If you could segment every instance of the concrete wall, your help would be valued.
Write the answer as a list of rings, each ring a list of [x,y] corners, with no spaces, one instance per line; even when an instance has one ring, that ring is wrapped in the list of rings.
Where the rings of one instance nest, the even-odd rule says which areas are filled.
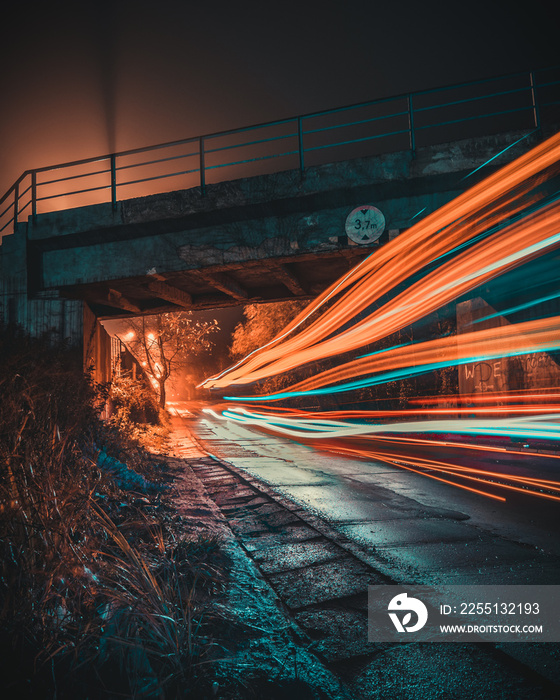
[[[531,135],[503,153],[472,179],[464,177],[524,136],[521,131],[419,149],[415,158],[407,151],[318,166],[307,170],[302,180],[297,170],[210,185],[204,198],[198,188],[161,194],[119,202],[115,211],[107,204],[41,215],[29,225],[29,248],[34,257],[33,282],[42,290],[146,275],[148,270],[167,273],[235,262],[338,249],[348,245],[344,229],[345,219],[355,206],[370,203],[381,209],[386,219],[386,229],[397,233],[452,199],[485,174],[529,149],[539,136]]]
[[[459,391],[461,395],[503,392],[530,389],[543,389],[560,386],[560,365],[547,353],[542,352],[512,357],[504,357],[458,366],[459,378]],[[511,324],[505,317],[499,316],[471,325],[472,321],[496,313],[494,308],[479,297],[457,304],[457,334],[507,325]],[[484,355],[484,344],[480,344],[480,356]]]
[[[25,225],[18,232],[3,238],[0,250],[0,317],[3,323],[17,324],[23,328],[33,337],[45,336],[54,342],[63,340],[72,345],[80,345],[82,341],[83,317],[82,302],[61,298],[57,290],[42,291],[30,296],[28,292],[28,269],[26,252]]]
[[[111,337],[104,328],[89,308],[87,304],[83,304],[83,365],[86,370],[91,371],[91,375],[94,382],[99,383],[105,383],[110,381],[112,373],[111,352]]]

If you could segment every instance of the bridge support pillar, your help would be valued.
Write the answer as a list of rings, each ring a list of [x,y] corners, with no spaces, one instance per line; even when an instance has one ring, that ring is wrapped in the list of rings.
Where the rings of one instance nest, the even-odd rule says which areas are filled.
[[[83,363],[85,371],[90,371],[92,379],[95,383],[105,383],[110,381],[112,372],[111,363],[111,338],[90,308],[87,303],[84,303],[83,318]]]
[[[512,392],[530,390],[540,390],[558,386],[560,382],[560,366],[550,354],[545,351],[523,355],[480,360],[479,362],[459,365],[459,392],[462,397],[482,393],[497,394],[497,401],[501,392]],[[495,309],[484,301],[480,296],[457,305],[457,334],[507,325],[511,323],[505,316],[497,315]],[[479,344],[480,356],[484,357],[484,344]],[[472,324],[485,316],[492,316],[492,318]]]

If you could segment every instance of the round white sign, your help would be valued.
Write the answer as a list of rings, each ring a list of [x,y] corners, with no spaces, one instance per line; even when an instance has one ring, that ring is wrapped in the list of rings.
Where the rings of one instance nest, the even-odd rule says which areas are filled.
[[[381,235],[385,228],[385,218],[382,212],[372,205],[364,205],[354,209],[348,216],[346,220],[345,229],[347,236],[356,243],[361,244],[368,244],[377,240]]]

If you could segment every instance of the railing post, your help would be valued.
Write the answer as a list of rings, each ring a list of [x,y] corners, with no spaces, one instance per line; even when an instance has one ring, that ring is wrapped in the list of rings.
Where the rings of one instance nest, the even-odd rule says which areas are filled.
[[[32,182],[31,186],[32,198],[32,219],[35,224],[37,216],[37,174],[35,170],[31,174]]]
[[[200,136],[199,139],[199,156],[200,162],[199,166],[200,172],[200,181],[201,195],[206,195],[205,169],[204,146],[204,137]]]
[[[416,150],[415,139],[414,126],[413,111],[412,96],[410,93],[407,97],[408,109],[409,133],[409,142],[412,158],[416,158]]]
[[[117,192],[116,169],[116,155],[112,154],[110,157],[111,179],[111,198],[112,208],[115,212],[117,208]]]
[[[300,175],[303,179],[305,169],[304,156],[303,138],[303,134],[302,117],[298,115],[297,119],[298,127],[298,141],[299,163]]]
[[[540,129],[540,116],[536,92],[536,81],[534,71],[531,71],[529,75],[530,77],[531,94],[532,102],[533,113],[534,125],[536,129]]]

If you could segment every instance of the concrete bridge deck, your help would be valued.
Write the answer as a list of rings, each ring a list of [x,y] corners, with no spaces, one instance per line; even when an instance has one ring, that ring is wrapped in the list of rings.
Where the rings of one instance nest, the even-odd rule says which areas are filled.
[[[203,309],[250,302],[313,297],[360,260],[423,216],[454,198],[479,178],[529,149],[541,135],[527,131],[502,134],[419,149],[414,158],[405,151],[309,168],[303,181],[295,170],[211,185],[203,199],[192,189],[121,201],[116,208],[103,204],[40,215],[28,223],[27,229],[5,240],[2,250],[6,262],[25,243],[27,270],[12,263],[4,275],[28,276],[27,292],[38,298],[47,295],[87,302],[98,317],[103,318],[184,308]],[[377,241],[356,242],[347,236],[345,224],[350,212],[363,205],[374,205],[385,215],[385,228]],[[488,165],[473,175],[469,175],[489,161]]]
[[[436,105],[422,102],[431,91],[384,100],[180,142],[181,147],[197,142],[192,152],[139,163],[137,156],[178,145],[171,144],[26,172],[2,199],[2,208],[12,196],[14,205],[0,212],[0,218],[12,215],[13,235],[4,235],[0,248],[1,314],[4,322],[20,324],[34,335],[49,333],[81,343],[84,307],[92,317],[102,319],[182,309],[205,309],[276,300],[312,298],[358,262],[417,221],[449,201],[496,168],[530,149],[536,142],[557,130],[558,115],[552,110],[544,120],[543,107],[554,110],[560,80],[543,82],[537,92],[534,74],[501,78],[501,92],[486,94],[484,100],[501,100],[498,111],[472,114],[469,109],[482,103],[470,84],[442,89]],[[177,173],[157,193],[117,199],[117,193],[138,193],[145,184],[144,179],[118,180],[130,171],[156,163],[158,168],[177,158],[198,159],[196,168]],[[373,206],[381,212],[385,221],[375,236],[362,237],[352,226],[351,212]],[[226,177],[235,164],[213,162],[225,152],[246,155],[233,180]],[[489,132],[463,138],[479,117],[497,117]],[[379,124],[395,124],[379,134],[361,135],[363,127]],[[264,159],[277,164],[278,171],[258,173]],[[98,203],[75,207],[76,200],[96,194]],[[380,153],[371,147],[381,134],[386,141]],[[335,114],[351,111],[344,123],[332,122]],[[150,187],[164,175],[158,170],[148,178]],[[432,142],[419,139],[430,130],[437,132]],[[249,177],[241,177],[255,162],[259,168]],[[521,106],[509,104],[511,94],[520,96]],[[95,170],[104,159],[110,163],[109,170]],[[192,183],[185,185],[185,173],[197,175]],[[467,89],[467,98],[458,99],[460,89]],[[430,118],[435,108],[444,120]],[[175,181],[183,183],[181,188],[169,191]],[[110,183],[99,180],[109,172]],[[66,196],[62,187],[75,187]],[[243,143],[230,140],[242,134]],[[81,190],[85,177],[91,185]]]

